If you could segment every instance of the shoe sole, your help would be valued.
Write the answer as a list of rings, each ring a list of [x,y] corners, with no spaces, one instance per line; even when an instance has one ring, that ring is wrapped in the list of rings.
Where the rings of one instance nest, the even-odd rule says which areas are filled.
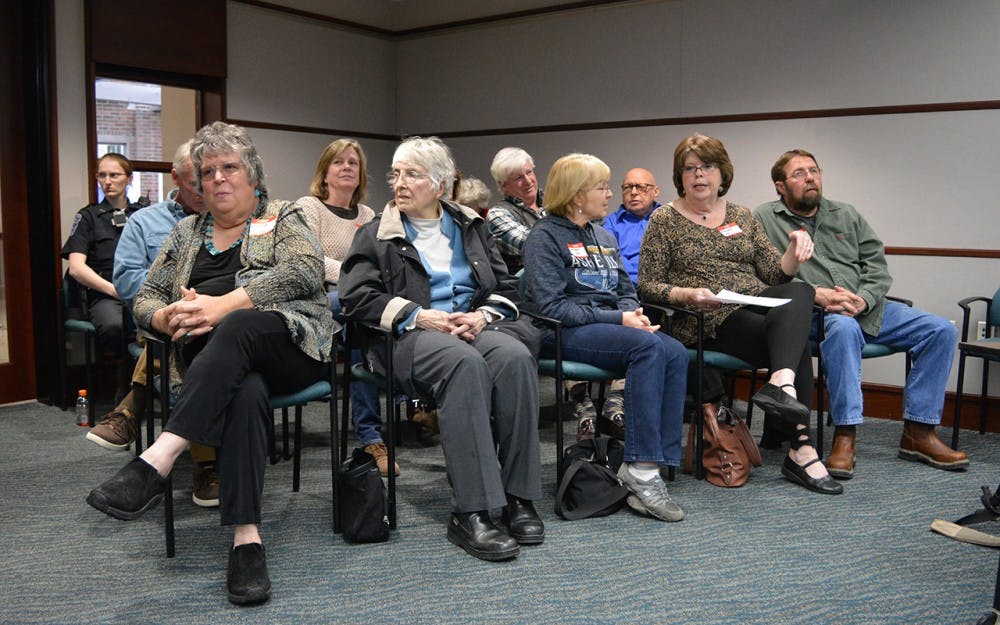
[[[761,408],[767,414],[772,415],[789,422],[798,424],[801,419],[807,419],[811,416],[809,411],[803,414],[799,411],[792,410],[788,404],[777,401],[767,396],[759,396],[755,395],[752,399],[753,404]]]
[[[944,470],[955,471],[966,469],[969,465],[969,459],[947,463],[934,460],[928,456],[919,452],[900,449],[897,454],[901,459],[927,464],[933,467]]]
[[[118,509],[108,505],[104,499],[96,496],[92,491],[87,497],[86,502],[96,509],[108,515],[120,520],[129,521],[137,519],[150,509],[156,506],[163,499],[163,494],[161,493],[155,495],[140,509],[136,511],[127,511]]]
[[[832,495],[842,494],[844,490],[838,491],[829,491],[815,488],[802,480],[798,475],[782,466],[781,473],[785,479],[808,490],[819,494]]]
[[[106,440],[96,435],[91,431],[86,434],[86,439],[89,440],[106,449],[114,451],[123,451],[128,449],[132,442],[130,442],[119,445]]]
[[[239,595],[231,593],[227,591],[227,596],[229,601],[234,604],[243,606],[257,604],[265,602],[270,598],[270,590],[253,593],[249,593],[245,595]]]
[[[852,479],[854,475],[854,470],[839,469],[827,467],[828,473],[836,479],[847,480]]]
[[[450,531],[446,536],[450,542],[461,548],[469,554],[479,559],[487,561],[502,561],[516,558],[520,551],[518,546],[510,550],[497,552],[489,551],[489,552],[476,549],[464,541],[460,538],[453,536]]]
[[[192,493],[192,502],[196,505],[203,508],[212,508],[219,507],[220,503],[219,498],[209,499],[202,499],[198,497]]]

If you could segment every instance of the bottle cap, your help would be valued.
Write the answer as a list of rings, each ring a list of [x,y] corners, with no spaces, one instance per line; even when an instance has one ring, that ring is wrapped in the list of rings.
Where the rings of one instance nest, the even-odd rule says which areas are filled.
[[[87,395],[87,390],[85,389],[81,389],[78,391],[78,395],[84,397],[88,396]]]

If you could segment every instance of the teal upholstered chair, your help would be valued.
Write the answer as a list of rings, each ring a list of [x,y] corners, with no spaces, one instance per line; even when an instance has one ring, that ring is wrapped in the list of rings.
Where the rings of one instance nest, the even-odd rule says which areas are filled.
[[[702,462],[703,446],[703,420],[701,416],[701,407],[704,402],[702,394],[703,380],[703,373],[706,368],[715,369],[731,374],[741,371],[749,371],[751,375],[750,394],[752,398],[756,381],[756,367],[737,357],[721,352],[704,349],[704,312],[670,304],[654,304],[642,302],[645,311],[653,310],[661,314],[660,323],[671,334],[673,318],[677,314],[694,317],[697,322],[697,339],[694,347],[688,348],[689,360],[695,367],[696,382],[695,387],[695,415],[690,426],[695,428],[694,473],[696,479],[702,479],[704,475]],[[752,420],[753,402],[748,400],[747,415],[747,423]],[[730,383],[729,394],[730,403],[733,397],[733,385]]]
[[[86,298],[85,289],[71,277],[67,273],[64,277],[62,285],[63,317],[63,326],[64,336],[70,334],[82,334],[84,345],[86,382],[88,393],[94,394],[94,360],[97,352],[96,333],[95,327],[90,321],[86,320]],[[64,409],[68,407],[65,403],[65,398],[71,394],[69,389],[65,388],[68,384],[68,362],[69,354],[64,346],[63,354],[60,360],[60,387],[63,396],[62,401]],[[88,420],[90,426],[94,426],[95,420],[94,408],[96,397],[90,396]]]
[[[829,415],[825,416],[826,370],[819,344],[825,339],[824,310],[816,306],[819,317],[819,339],[811,342],[812,355],[817,358],[817,448],[822,458],[823,442],[823,424],[832,425],[832,419]],[[862,349],[861,356],[862,360],[888,356],[905,351],[887,345],[876,343],[866,343]],[[886,299],[912,307],[913,301],[908,299],[887,295]],[[905,359],[905,377],[908,377],[912,364],[912,355],[907,351]]]
[[[960,415],[964,384],[965,362],[967,357],[979,358],[983,360],[980,399],[980,410],[979,431],[980,435],[984,434],[987,416],[989,363],[1000,361],[1000,289],[997,290],[991,299],[984,296],[971,297],[961,300],[958,304],[963,310],[963,320],[961,338],[958,348],[959,352],[959,362],[953,423],[952,448],[957,449],[960,424]],[[971,305],[977,302],[985,303],[985,318],[987,326],[986,338],[970,341]]]
[[[340,530],[334,508],[336,504],[337,474],[339,467],[339,452],[336,412],[337,393],[335,379],[335,361],[331,361],[330,379],[316,382],[294,393],[279,395],[271,395],[269,399],[272,415],[269,431],[269,444],[273,451],[275,443],[273,411],[283,409],[295,408],[293,467],[293,491],[298,492],[300,488],[300,467],[302,440],[302,409],[308,403],[314,401],[328,402],[331,437],[331,472],[333,523],[335,533]],[[170,370],[169,358],[171,341],[169,337],[140,330],[150,351],[147,360],[147,380],[156,381],[154,388],[160,404],[161,428],[169,420],[171,396],[169,375],[154,376],[154,359],[159,358],[164,372]],[[167,479],[168,483],[163,497],[166,552],[167,557],[175,556],[175,543],[172,474]],[[150,438],[154,425],[153,393],[151,391],[147,406],[147,433]],[[332,351],[336,355],[336,339]]]

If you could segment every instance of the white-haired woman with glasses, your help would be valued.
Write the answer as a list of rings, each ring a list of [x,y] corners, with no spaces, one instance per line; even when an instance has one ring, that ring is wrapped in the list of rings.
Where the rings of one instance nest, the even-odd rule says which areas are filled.
[[[138,325],[172,337],[172,384],[179,389],[168,421],[155,443],[89,494],[87,504],[123,521],[137,518],[161,501],[177,457],[193,442],[216,448],[221,522],[235,528],[227,572],[227,596],[236,605],[259,603],[268,600],[271,586],[259,528],[270,412],[268,394],[293,392],[327,376],[335,326],[323,284],[323,265],[315,239],[300,209],[287,202],[268,199],[261,159],[245,129],[219,121],[199,129],[190,152],[207,212],[181,219],[168,236],[134,302]]]
[[[395,353],[388,355],[369,350],[368,362],[377,365],[386,357],[393,358],[396,382],[406,394],[435,400],[448,478],[453,493],[447,538],[480,560],[506,560],[519,555],[519,544],[538,544],[544,540],[544,527],[531,502],[541,497],[537,427],[538,401],[536,362],[526,346],[493,325],[502,319],[513,320],[518,316],[516,284],[511,280],[482,219],[470,209],[445,199],[451,190],[456,171],[449,149],[437,138],[410,137],[397,147],[387,179],[394,196],[378,219],[360,228],[341,270],[340,295],[345,317],[380,326],[397,334]],[[489,511],[503,508],[502,525],[494,522]]]

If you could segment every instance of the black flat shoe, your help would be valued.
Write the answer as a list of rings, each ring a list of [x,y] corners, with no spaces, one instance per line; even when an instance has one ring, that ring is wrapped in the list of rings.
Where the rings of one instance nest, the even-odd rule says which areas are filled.
[[[806,468],[820,461],[819,457],[801,466],[796,463],[788,456],[786,456],[782,466],[782,475],[787,479],[817,493],[835,495],[843,493],[843,486],[834,480],[828,475],[821,478],[813,478],[806,472]]]
[[[752,398],[752,402],[763,409],[767,415],[777,417],[790,429],[800,424],[807,424],[810,414],[809,408],[781,389],[787,387],[794,387],[794,385],[788,384],[779,387],[767,382],[757,392]]]
[[[449,541],[465,550],[469,554],[480,559],[490,561],[498,561],[511,559],[519,556],[519,546],[516,540],[500,528],[495,525],[486,511],[466,513],[452,513],[448,522],[447,537]]]
[[[544,540],[544,526],[531,501],[507,495],[508,504],[502,514],[502,522],[507,526],[509,533],[519,544],[526,545],[541,544]]]
[[[160,476],[156,469],[137,456],[116,473],[113,477],[91,491],[86,500],[88,504],[100,511],[120,520],[134,520],[159,503],[166,489],[167,479]]]
[[[264,547],[258,543],[248,543],[230,549],[227,573],[227,593],[229,601],[238,605],[248,605],[262,603],[269,599],[271,586],[268,573]]]

